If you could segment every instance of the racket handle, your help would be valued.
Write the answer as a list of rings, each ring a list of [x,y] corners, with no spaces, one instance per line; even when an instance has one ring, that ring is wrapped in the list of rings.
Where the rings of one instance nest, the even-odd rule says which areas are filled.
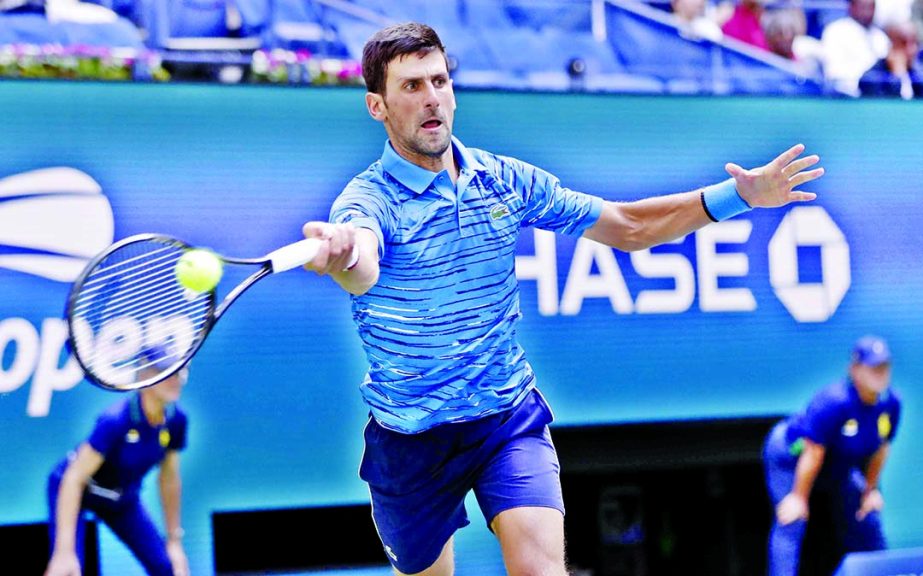
[[[310,262],[316,255],[320,246],[323,241],[315,238],[310,238],[287,245],[272,252],[265,257],[270,261],[273,273],[277,273],[289,270],[303,265]],[[354,245],[347,269],[352,268],[357,262],[359,258],[358,245]]]
[[[268,254],[266,258],[270,261],[273,273],[277,273],[289,270],[303,265],[309,262],[316,256],[322,241],[315,238],[310,238],[287,245]]]

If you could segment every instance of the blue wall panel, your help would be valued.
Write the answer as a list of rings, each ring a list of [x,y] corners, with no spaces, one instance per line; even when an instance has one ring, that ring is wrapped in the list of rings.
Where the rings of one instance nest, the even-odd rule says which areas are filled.
[[[820,194],[815,204],[776,210],[758,210],[647,253],[629,255],[527,230],[521,238],[522,341],[561,425],[778,415],[801,407],[816,388],[844,374],[851,342],[867,330],[889,337],[895,353],[895,385],[905,393],[906,415],[886,474],[887,528],[895,546],[923,543],[923,477],[920,414],[923,371],[919,340],[923,310],[915,298],[923,285],[919,167],[923,165],[923,138],[909,127],[923,125],[923,107],[898,102],[744,98],[677,98],[460,92],[455,132],[468,145],[518,157],[556,173],[567,186],[620,201],[685,190],[724,179],[724,161],[756,167],[799,140],[821,156],[828,175],[807,188]],[[117,398],[80,380],[75,364],[61,351],[64,302],[72,273],[54,257],[92,248],[90,237],[162,231],[234,256],[257,256],[298,238],[303,221],[322,218],[343,184],[379,156],[385,133],[365,114],[362,90],[215,86],[5,82],[0,88],[0,247],[0,462],[0,524],[44,520],[44,479],[53,462],[87,435],[96,412]],[[183,402],[191,416],[190,446],[184,458],[184,515],[194,573],[211,572],[211,511],[365,502],[368,494],[356,474],[366,413],[357,390],[366,363],[350,321],[348,299],[329,280],[296,271],[260,282],[222,319],[196,359]],[[54,167],[80,171],[99,186],[76,193],[54,179]],[[85,211],[61,208],[79,195]],[[153,481],[144,497],[157,501]],[[48,204],[29,210],[36,197]]]

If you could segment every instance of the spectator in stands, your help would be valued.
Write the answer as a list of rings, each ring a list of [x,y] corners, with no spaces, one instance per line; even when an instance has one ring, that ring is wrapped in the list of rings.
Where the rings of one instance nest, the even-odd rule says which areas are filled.
[[[189,576],[188,562],[182,542],[183,532],[180,522],[181,481],[179,467],[179,453],[186,445],[187,417],[176,403],[187,376],[186,368],[166,380],[120,400],[100,415],[90,436],[56,465],[48,480],[49,527],[52,552],[44,576],[80,576],[82,572],[85,525],[83,515],[88,510],[108,526],[129,548],[150,576]],[[139,497],[142,480],[152,468],[159,465],[160,492],[167,536],[163,538]],[[152,362],[162,361],[165,355],[152,350],[149,356]]]
[[[804,65],[808,74],[819,74],[821,68],[822,52],[820,41],[806,34],[807,26],[805,12],[799,7],[792,6],[767,11],[761,20],[766,38],[771,51],[780,56]]]
[[[671,0],[671,7],[681,34],[685,37],[693,39],[705,39],[718,42],[724,36],[719,25],[705,14],[706,4],[705,0]]]
[[[824,70],[826,78],[834,90],[852,96],[860,96],[858,83],[861,76],[877,62],[888,54],[890,42],[885,32],[873,24],[876,0],[850,0],[847,16],[836,20],[827,25],[823,31],[821,39],[824,56]]]
[[[881,60],[862,76],[859,83],[861,93],[865,96],[898,96],[905,99],[923,96],[923,73],[918,60],[919,48],[916,29],[912,22],[908,21],[885,28],[891,43],[891,47],[887,56]]]
[[[764,12],[763,0],[741,0],[735,8],[731,18],[723,24],[722,29],[725,36],[736,39],[764,50],[769,50],[769,46],[766,40],[761,23],[761,18]]]
[[[847,377],[818,391],[805,409],[779,422],[772,430],[765,443],[763,455],[768,490],[776,511],[769,543],[769,576],[797,576],[802,545],[809,515],[809,504],[826,503],[834,515],[835,539],[841,552],[881,550],[886,547],[880,516],[884,501],[879,489],[879,480],[900,420],[901,402],[896,392],[890,389],[891,369],[891,354],[887,343],[879,337],[867,336],[857,341],[853,349]]]

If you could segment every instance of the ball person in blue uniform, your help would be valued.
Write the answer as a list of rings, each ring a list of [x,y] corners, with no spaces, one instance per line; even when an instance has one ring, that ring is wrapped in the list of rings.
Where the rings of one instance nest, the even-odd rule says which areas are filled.
[[[536,378],[515,335],[520,312],[515,266],[516,241],[522,229],[531,226],[597,241],[622,250],[644,249],[756,207],[775,207],[816,197],[796,188],[821,176],[817,155],[801,157],[804,147],[796,145],[765,166],[750,170],[731,163],[724,166],[732,178],[704,189],[623,204],[565,188],[552,174],[519,160],[468,147],[451,134],[456,103],[441,40],[429,26],[409,22],[380,30],[366,43],[363,56],[367,111],[388,133],[380,159],[350,181],[332,206],[329,221],[307,222],[302,229],[306,237],[327,239],[308,270],[331,276],[352,298],[352,313],[370,366],[360,390],[371,412],[359,474],[369,485],[375,524],[388,558],[398,573],[451,574],[454,568],[453,532],[469,523],[463,502],[473,489],[489,529],[496,533],[509,574],[565,575],[563,513],[558,461],[548,428],[553,414],[536,387]]]
[[[177,403],[187,377],[185,367],[165,381],[127,396],[101,413],[89,437],[54,467],[48,482],[51,553],[45,576],[80,576],[82,572],[85,524],[82,517],[89,511],[100,521],[104,522],[131,551],[150,576],[189,576],[188,562],[182,542],[183,532],[180,515],[181,484],[179,452],[185,448],[187,436],[187,417]],[[166,534],[162,535],[140,499],[142,480],[155,466],[159,466],[159,488]]]
[[[858,340],[853,349],[847,377],[818,391],[804,410],[779,422],[770,433],[765,444],[763,456],[768,490],[776,511],[769,542],[769,575],[774,576],[797,576],[802,544],[808,520],[810,495],[825,498],[836,516],[834,522],[838,547],[846,552],[879,550],[887,547],[879,515],[884,502],[879,487],[879,481],[900,420],[901,400],[891,386],[891,353],[885,340],[876,336],[865,336]]]

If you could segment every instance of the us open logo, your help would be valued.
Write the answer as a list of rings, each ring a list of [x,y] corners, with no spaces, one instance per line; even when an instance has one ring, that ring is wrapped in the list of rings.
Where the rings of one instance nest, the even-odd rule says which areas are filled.
[[[114,219],[111,205],[98,182],[82,171],[69,167],[49,167],[0,178],[0,276],[20,273],[65,284],[73,283],[92,258],[114,240]],[[0,394],[12,392],[32,380],[25,412],[32,417],[48,416],[53,393],[67,390],[82,382],[83,373],[76,361],[65,349],[67,327],[64,319],[56,316],[46,317],[36,324],[24,317],[0,317],[0,356],[5,360],[0,365]]]
[[[27,172],[0,179],[0,267],[67,283],[73,282],[91,258],[112,243],[114,235],[114,221],[112,209],[99,184],[84,172],[68,167],[54,167]]]

